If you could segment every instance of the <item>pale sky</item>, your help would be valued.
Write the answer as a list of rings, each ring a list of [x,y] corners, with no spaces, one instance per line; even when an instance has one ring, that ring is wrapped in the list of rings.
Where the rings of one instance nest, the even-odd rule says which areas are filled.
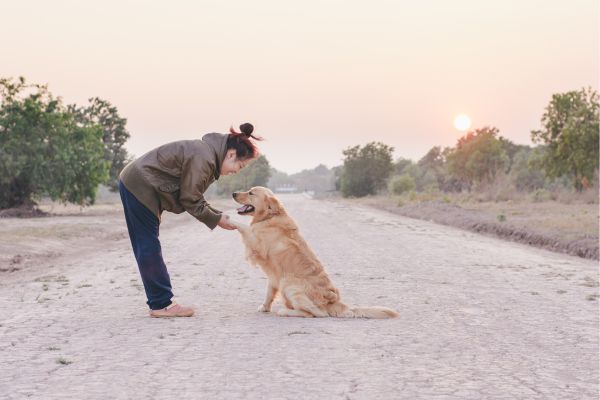
[[[261,1],[54,1],[0,0],[0,77],[24,76],[31,82],[48,84],[51,92],[68,102],[83,105],[94,95],[112,102],[127,119],[131,138],[125,147],[137,156],[157,146],[174,140],[200,138],[205,132],[226,132],[230,126],[250,121],[266,140],[258,146],[276,169],[291,173],[323,163],[329,167],[341,164],[343,148],[378,140],[395,147],[395,156],[419,160],[433,145],[453,146],[462,134],[453,127],[454,117],[462,112],[470,117],[474,127],[495,125],[502,135],[520,144],[530,144],[530,131],[539,127],[540,118],[553,93],[589,87],[599,89],[599,6],[597,0],[511,0],[341,1]]]

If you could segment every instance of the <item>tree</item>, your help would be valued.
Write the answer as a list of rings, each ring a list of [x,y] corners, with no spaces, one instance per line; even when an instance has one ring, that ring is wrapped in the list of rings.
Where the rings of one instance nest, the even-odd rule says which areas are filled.
[[[341,184],[343,173],[343,169],[344,171],[343,165],[339,165],[332,168],[335,190],[337,191],[341,191]]]
[[[414,164],[412,160],[404,158],[400,157],[402,158],[398,158],[394,164],[394,168],[393,173],[396,175],[401,175],[407,172],[409,168],[411,168]]]
[[[447,176],[446,155],[440,146],[434,146],[429,150],[427,154],[418,161],[417,165],[421,170],[421,176],[416,185],[421,188],[435,188],[440,189],[446,187]]]
[[[420,166],[426,169],[431,169],[438,170],[443,168],[445,162],[445,158],[442,150],[440,146],[435,146],[430,149],[426,155],[421,158],[418,162],[419,166]]]
[[[234,192],[240,190],[247,190],[252,187],[257,186],[267,186],[267,184],[271,175],[271,169],[267,159],[263,154],[260,157],[253,161],[246,167],[236,174],[228,176],[223,176],[217,181],[216,190],[219,195],[229,195]]]
[[[124,145],[130,136],[126,128],[126,124],[127,120],[119,115],[117,108],[107,101],[96,97],[88,100],[89,104],[86,108],[73,105],[68,106],[70,112],[75,114],[79,122],[85,125],[99,125],[102,129],[102,141],[104,145],[104,157],[110,164],[109,178],[107,184],[114,192],[118,189],[118,176],[120,172],[129,161],[129,157]]]
[[[452,176],[460,181],[464,187],[470,190],[473,184],[478,183],[491,183],[495,178],[498,172],[503,171],[508,162],[508,158],[505,151],[502,143],[497,137],[499,130],[494,127],[484,127],[468,133],[459,139],[457,145],[447,156],[448,166],[448,170]]]
[[[380,142],[371,142],[363,147],[357,146],[349,148],[343,151],[345,157],[341,179],[341,190],[344,197],[352,196],[359,197],[371,194],[375,194],[377,190],[385,188],[387,179],[394,168],[392,160],[393,147],[388,146]]]
[[[300,190],[308,190],[316,192],[326,192],[334,189],[335,183],[334,171],[328,169],[325,165],[321,164],[312,169],[306,169],[289,176],[290,180],[294,186]]]
[[[450,155],[454,152],[454,148],[449,147],[445,147],[442,151],[442,157],[444,160],[444,167],[439,178],[439,189],[443,191],[450,192],[460,192],[463,188],[463,184],[460,179],[453,175],[449,170],[449,161]]]
[[[530,151],[531,147],[524,145],[517,144],[501,136],[498,138],[506,154],[508,161],[506,168],[507,172],[510,172],[516,160],[517,155],[523,151]]]
[[[0,79],[0,208],[7,208],[25,205],[33,206],[36,200],[45,195],[54,200],[85,205],[94,203],[97,186],[108,178],[108,166],[103,157],[102,128],[97,125],[84,125],[78,122],[74,114],[68,111],[62,104],[59,98],[54,98],[44,85],[26,84],[24,77],[15,82],[11,79]]]
[[[274,168],[271,168],[270,179],[269,177],[268,186],[275,189],[281,187],[288,187],[293,186],[292,181],[287,173],[278,170]]]
[[[581,191],[585,185],[593,180],[599,165],[599,110],[598,93],[590,88],[558,94],[554,94],[541,119],[542,129],[531,131],[532,141],[547,144],[547,150],[539,163],[549,178],[556,178],[566,175],[571,176],[576,191]]]
[[[514,156],[510,174],[512,180],[519,191],[532,191],[544,187],[545,183],[545,177],[543,171],[534,167],[532,161],[541,154],[543,154],[544,149],[539,146],[534,149],[524,146],[524,148],[518,151]]]

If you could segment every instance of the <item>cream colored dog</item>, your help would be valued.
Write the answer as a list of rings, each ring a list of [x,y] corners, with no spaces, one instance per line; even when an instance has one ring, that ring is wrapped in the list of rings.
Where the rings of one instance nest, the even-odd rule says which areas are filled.
[[[259,311],[269,312],[275,296],[280,293],[285,307],[278,311],[278,316],[309,317],[334,317],[391,318],[399,316],[397,312],[385,307],[360,307],[350,308],[341,302],[339,292],[330,280],[322,265],[300,234],[295,222],[286,212],[283,206],[269,189],[261,187],[255,187],[247,192],[232,193],[235,201],[243,205],[238,210],[238,214],[253,216],[250,226],[234,223],[241,234],[246,247],[246,258],[251,264],[260,266],[268,278],[266,298]]]

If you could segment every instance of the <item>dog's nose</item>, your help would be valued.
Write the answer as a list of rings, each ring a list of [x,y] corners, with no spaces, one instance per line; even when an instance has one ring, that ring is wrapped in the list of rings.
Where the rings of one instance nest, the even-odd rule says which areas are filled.
[[[237,194],[235,191],[233,194],[232,192],[232,197],[235,199],[237,195]]]

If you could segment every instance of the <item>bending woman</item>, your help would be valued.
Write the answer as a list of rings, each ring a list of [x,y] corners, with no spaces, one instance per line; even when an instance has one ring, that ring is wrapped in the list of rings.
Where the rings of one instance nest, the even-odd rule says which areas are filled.
[[[186,211],[212,230],[217,226],[229,230],[235,229],[226,216],[209,205],[203,195],[210,185],[222,175],[237,173],[258,156],[259,152],[251,139],[261,140],[262,138],[253,136],[253,125],[246,123],[240,126],[240,132],[235,132],[232,127],[229,134],[211,133],[204,135],[201,140],[185,140],[169,143],[152,150],[127,165],[120,174],[119,188],[129,234],[134,254],[138,265],[152,317],[188,317],[194,314],[193,308],[177,304],[172,300],[173,294],[169,275],[162,256],[159,234],[160,219],[163,210],[178,214]]]

